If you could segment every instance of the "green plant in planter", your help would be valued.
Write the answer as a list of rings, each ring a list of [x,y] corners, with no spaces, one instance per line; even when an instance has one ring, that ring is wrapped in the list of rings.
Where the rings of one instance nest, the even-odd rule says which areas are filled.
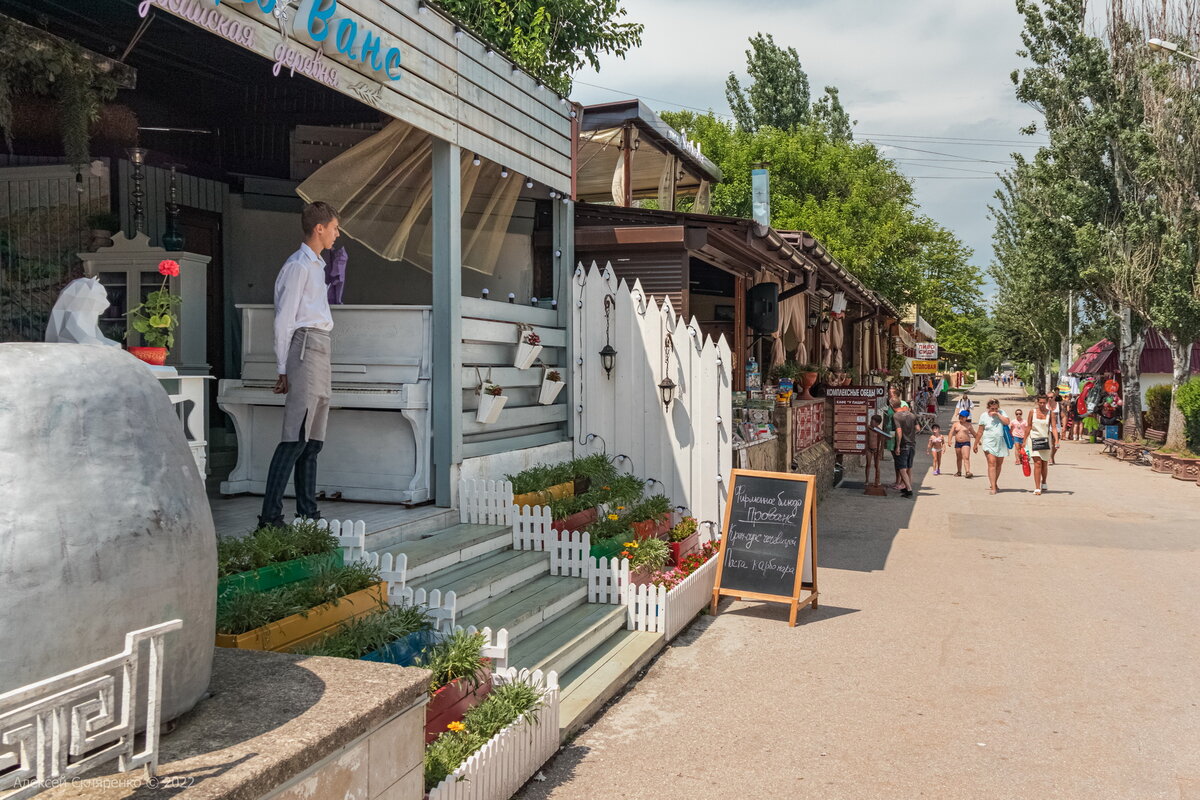
[[[659,519],[663,515],[671,511],[671,502],[665,495],[657,494],[643,500],[631,509],[628,515],[630,522],[640,522]]]
[[[148,293],[146,300],[128,312],[134,330],[141,334],[143,341],[147,346],[172,348],[174,343],[174,330],[179,324],[179,309],[183,300],[169,291],[168,286],[169,279],[179,275],[180,267],[178,263],[170,259],[159,262],[158,272],[163,275],[163,283],[158,290]]]
[[[607,485],[608,496],[605,501],[612,505],[633,506],[641,500],[644,494],[645,484],[641,479],[634,475],[624,474],[610,481]]]
[[[587,527],[587,531],[590,535],[593,543],[598,543],[619,538],[623,541],[632,537],[631,520],[615,511],[611,511],[606,514],[601,514],[597,520]]]
[[[361,562],[348,565],[324,569],[308,580],[278,587],[265,592],[239,591],[220,597],[217,602],[216,629],[218,633],[235,635],[251,631],[294,614],[302,614],[318,606],[328,603],[336,604],[342,598],[380,582],[380,576],[375,569]]]
[[[624,543],[627,549],[620,555],[630,560],[630,570],[644,569],[654,571],[662,569],[668,562],[670,558],[670,550],[665,541],[655,538],[651,538],[641,541],[632,541]]]
[[[326,529],[319,528],[315,522],[305,521],[290,525],[266,527],[240,538],[220,538],[217,543],[218,577],[256,569],[272,564],[336,550],[338,546],[336,538]]]
[[[798,378],[801,368],[796,362],[788,360],[776,365],[772,367],[770,374],[776,381],[786,379],[794,380]]]
[[[591,455],[573,460],[569,463],[573,478],[587,478],[591,480],[592,488],[608,484],[620,476],[613,464],[604,453],[596,453]]]
[[[430,694],[458,679],[462,679],[474,687],[482,681],[482,671],[488,664],[488,660],[481,655],[486,641],[482,633],[469,634],[464,630],[460,630],[436,643],[418,659],[418,665],[434,672],[429,687]]]
[[[426,791],[432,790],[498,732],[520,718],[532,724],[538,720],[534,713],[542,701],[541,692],[527,684],[517,682],[498,686],[478,705],[469,710],[464,716],[461,729],[444,732],[426,749],[424,759],[424,774]]]
[[[433,630],[433,619],[419,606],[395,606],[379,613],[350,620],[343,624],[332,634],[319,642],[294,652],[305,655],[315,655],[356,659],[414,633]]]
[[[685,516],[680,522],[673,526],[669,533],[670,541],[675,542],[682,542],[694,534],[698,529],[698,522],[693,516]]]

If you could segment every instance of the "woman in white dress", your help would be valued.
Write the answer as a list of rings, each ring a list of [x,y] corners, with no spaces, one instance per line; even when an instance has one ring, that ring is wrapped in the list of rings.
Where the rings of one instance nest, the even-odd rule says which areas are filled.
[[[1035,489],[1034,494],[1041,495],[1047,488],[1048,466],[1052,463],[1051,457],[1058,440],[1057,433],[1053,425],[1053,415],[1048,406],[1048,394],[1042,394],[1037,396],[1037,407],[1028,413],[1029,429],[1025,443],[1025,449],[1030,458]]]

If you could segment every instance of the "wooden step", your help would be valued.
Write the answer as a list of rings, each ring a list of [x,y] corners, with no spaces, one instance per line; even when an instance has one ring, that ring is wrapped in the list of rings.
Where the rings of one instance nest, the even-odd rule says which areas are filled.
[[[459,615],[456,622],[464,627],[473,626],[478,628],[489,627],[493,630],[505,627],[513,644],[539,628],[543,622],[586,602],[586,581],[581,578],[560,577],[544,575],[515,588],[507,594],[491,599],[482,606],[464,615]]]
[[[394,555],[404,553],[408,558],[407,575],[410,583],[421,577],[497,550],[512,546],[511,528],[485,525],[459,524],[436,532],[427,537],[418,540],[405,542],[373,552],[390,553]]]
[[[405,514],[403,522],[376,530],[367,530],[367,550],[372,552],[381,551],[402,543],[428,537],[437,532],[451,528],[459,523],[459,511],[452,509],[440,508],[433,506],[413,508]]]
[[[627,612],[624,606],[601,604],[586,604],[555,617],[513,647],[509,654],[509,665],[521,668],[540,669],[544,672],[555,671],[561,676],[625,625]]]
[[[665,645],[663,634],[620,630],[560,678],[560,738],[565,741],[582,727],[640,671],[644,668]]]
[[[474,558],[416,579],[408,584],[412,589],[439,590],[443,593],[454,590],[457,598],[457,610],[460,617],[481,606],[491,599],[508,593],[520,586],[541,576],[550,574],[550,558],[548,553],[502,549]]]

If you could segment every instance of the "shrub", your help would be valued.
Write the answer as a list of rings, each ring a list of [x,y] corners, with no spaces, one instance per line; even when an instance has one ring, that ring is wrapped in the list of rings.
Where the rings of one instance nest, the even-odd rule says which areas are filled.
[[[326,529],[319,528],[315,522],[303,521],[290,525],[266,527],[240,538],[220,538],[217,543],[218,573],[219,577],[257,569],[270,564],[288,561],[337,549],[337,539]]]
[[[1176,401],[1185,419],[1188,445],[1193,452],[1200,452],[1200,376],[1190,379],[1177,390]]]
[[[662,539],[650,538],[640,541],[630,541],[624,543],[627,549],[621,553],[622,557],[629,558],[631,571],[643,568],[653,571],[661,570],[670,559],[670,551],[667,545]]]
[[[1148,427],[1159,430],[1166,431],[1169,424],[1169,415],[1172,393],[1172,386],[1167,384],[1150,387],[1146,392],[1147,402],[1147,423]]]

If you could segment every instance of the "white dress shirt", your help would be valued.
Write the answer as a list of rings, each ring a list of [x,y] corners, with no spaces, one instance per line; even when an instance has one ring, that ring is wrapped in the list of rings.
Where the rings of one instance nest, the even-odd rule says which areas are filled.
[[[301,244],[300,249],[290,256],[281,268],[275,284],[274,299],[275,314],[274,323],[274,343],[278,374],[286,375],[286,364],[292,336],[297,329],[308,327],[332,331],[333,323],[328,303],[323,260],[306,244]]]

